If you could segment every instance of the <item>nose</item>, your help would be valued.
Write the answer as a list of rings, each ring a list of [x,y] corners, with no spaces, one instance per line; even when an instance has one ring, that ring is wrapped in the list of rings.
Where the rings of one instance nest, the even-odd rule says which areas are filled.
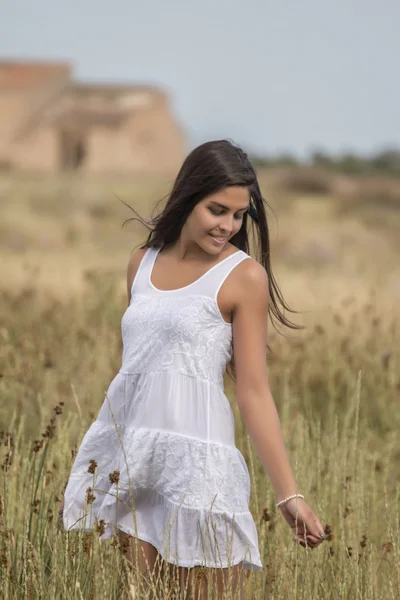
[[[219,224],[219,228],[223,234],[227,234],[233,231],[233,217],[225,214]]]

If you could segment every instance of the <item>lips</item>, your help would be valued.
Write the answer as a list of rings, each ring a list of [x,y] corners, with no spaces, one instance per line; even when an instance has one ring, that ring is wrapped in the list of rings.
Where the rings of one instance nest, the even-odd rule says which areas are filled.
[[[211,234],[208,234],[216,240],[220,242],[222,242],[226,240],[227,238],[225,237],[215,236]]]

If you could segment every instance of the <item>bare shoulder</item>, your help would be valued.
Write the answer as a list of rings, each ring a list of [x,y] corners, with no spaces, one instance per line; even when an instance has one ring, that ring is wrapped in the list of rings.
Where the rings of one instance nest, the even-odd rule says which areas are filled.
[[[127,284],[128,304],[130,303],[131,297],[131,291],[132,285],[140,264],[148,248],[140,248],[135,250],[130,257],[127,268]]]
[[[231,284],[234,286],[234,293],[232,297],[234,300],[234,311],[241,307],[245,307],[249,305],[254,305],[254,302],[259,302],[262,304],[268,303],[269,290],[268,275],[263,265],[262,265],[252,258],[244,259],[237,267]]]

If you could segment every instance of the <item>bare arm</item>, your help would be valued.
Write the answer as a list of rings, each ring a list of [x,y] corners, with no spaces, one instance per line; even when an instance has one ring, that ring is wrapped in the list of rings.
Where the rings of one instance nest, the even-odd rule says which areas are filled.
[[[266,357],[268,321],[268,277],[264,268],[255,261],[245,261],[240,271],[241,282],[238,286],[237,299],[233,315],[233,332],[238,406],[242,417],[256,450],[276,492],[278,501],[297,492],[296,485],[288,459],[281,430],[278,414],[269,386]]]
[[[245,260],[239,272],[235,296],[236,300],[233,312],[233,335],[237,390],[237,401],[241,415],[265,470],[271,481],[279,501],[298,492],[288,459],[281,430],[278,414],[269,386],[266,358],[268,320],[267,315],[269,295],[267,274],[263,266],[254,261]],[[290,526],[297,541],[303,546],[317,547],[324,537],[324,531],[321,523],[312,510],[303,499],[293,498],[280,507],[283,515]]]

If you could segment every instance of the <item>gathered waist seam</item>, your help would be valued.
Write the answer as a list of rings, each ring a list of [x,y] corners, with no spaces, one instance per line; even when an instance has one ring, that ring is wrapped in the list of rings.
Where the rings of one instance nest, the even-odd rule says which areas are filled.
[[[179,375],[200,381],[204,381],[211,384],[223,389],[223,380],[221,384],[214,381],[213,380],[183,372],[179,370],[170,370],[156,369],[149,371],[140,371],[130,372],[124,371],[122,367],[119,371],[119,374],[131,376],[140,375],[148,375],[158,373],[165,373],[175,375]]]
[[[126,426],[123,431],[123,435],[126,436],[132,429],[135,433],[140,431],[140,430],[157,433],[168,436],[177,436],[196,441],[206,445],[214,445],[237,452],[238,450],[237,446],[235,445],[220,442],[211,438],[202,438],[198,436],[186,434],[176,431],[168,429],[163,429],[158,427],[144,426]],[[115,425],[97,419],[92,425],[96,424],[105,428],[115,429]]]

